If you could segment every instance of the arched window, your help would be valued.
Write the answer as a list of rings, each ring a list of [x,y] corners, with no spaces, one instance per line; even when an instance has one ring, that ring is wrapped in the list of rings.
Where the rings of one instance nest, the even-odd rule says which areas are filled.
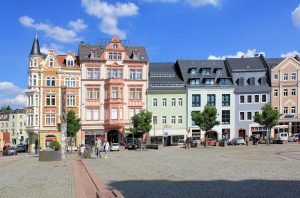
[[[115,43],[113,46],[113,49],[117,49],[118,47],[117,43],[116,45]]]
[[[75,87],[75,78],[71,78],[70,81],[70,87]]]
[[[55,77],[52,77],[51,82],[51,86],[55,86]]]
[[[52,78],[48,77],[46,79],[46,86],[51,86],[51,79]]]
[[[36,67],[37,65],[37,61],[38,60],[34,59],[34,62],[33,66]]]
[[[111,60],[112,60],[112,53],[109,53],[109,55],[108,59]]]
[[[65,86],[69,87],[70,78],[69,80],[69,78],[65,78],[65,83],[64,81]]]
[[[53,67],[53,58],[50,58],[49,63],[49,67]]]

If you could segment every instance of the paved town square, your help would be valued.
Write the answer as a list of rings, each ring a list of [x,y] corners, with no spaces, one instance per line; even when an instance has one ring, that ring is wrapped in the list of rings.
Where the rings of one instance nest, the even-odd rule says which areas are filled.
[[[168,147],[162,150],[156,151],[157,150],[111,152],[107,159],[88,159],[87,162],[94,170],[99,177],[108,185],[121,191],[125,197],[291,197],[299,197],[300,191],[300,144],[286,144],[284,145],[271,145],[245,146],[215,147],[186,149],[175,147]]]

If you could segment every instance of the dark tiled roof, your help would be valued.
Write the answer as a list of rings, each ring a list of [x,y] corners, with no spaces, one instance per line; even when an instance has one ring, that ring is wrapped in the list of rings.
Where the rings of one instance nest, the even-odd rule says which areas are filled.
[[[26,109],[16,109],[12,111],[11,114],[26,114]]]
[[[176,64],[177,64],[182,75],[182,77],[186,84],[189,84],[190,79],[200,79],[200,84],[199,86],[217,87],[221,86],[217,83],[220,79],[231,79],[231,78],[223,60],[177,60]],[[204,79],[208,78],[213,78],[214,80],[214,85],[204,85]],[[211,71],[209,75],[202,74],[201,72],[203,68],[207,68]],[[194,75],[190,73],[191,68],[195,68],[196,69],[196,73]],[[222,69],[222,74],[216,74],[216,69],[220,69],[218,68]],[[229,81],[229,86],[231,86],[233,81],[229,80]],[[197,86],[192,86],[195,87]]]
[[[261,56],[257,57],[245,58],[226,58],[225,60],[227,64],[232,72],[236,72],[243,71],[241,72],[254,71],[260,71],[267,70],[268,68],[266,64],[264,64],[263,57]]]
[[[245,87],[235,87],[235,91],[233,92],[238,93],[264,93],[269,92],[271,91],[271,87],[269,86],[249,86]]]
[[[32,47],[30,54],[31,55],[41,55],[39,43],[37,36],[34,38],[34,39]]]
[[[265,59],[267,63],[270,67],[270,68],[274,68],[275,67],[282,62],[285,58],[267,58]]]

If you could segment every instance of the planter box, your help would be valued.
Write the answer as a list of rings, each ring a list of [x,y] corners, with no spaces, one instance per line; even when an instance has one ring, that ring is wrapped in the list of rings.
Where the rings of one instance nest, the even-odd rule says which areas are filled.
[[[61,161],[61,151],[39,151],[39,161]]]

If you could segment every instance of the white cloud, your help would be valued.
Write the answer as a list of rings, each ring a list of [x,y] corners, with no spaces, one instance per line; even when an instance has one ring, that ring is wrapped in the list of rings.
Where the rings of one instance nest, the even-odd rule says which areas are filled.
[[[26,27],[30,27],[36,30],[44,32],[46,35],[47,36],[58,41],[66,43],[75,42],[81,40],[83,40],[82,39],[78,37],[76,31],[68,29],[63,28],[58,26],[55,26],[44,23],[35,23],[35,21],[34,19],[27,16],[22,16],[19,18],[19,22]]]
[[[265,56],[265,52],[257,52],[257,50],[255,49],[248,49],[247,52],[245,52],[239,51],[235,53],[237,54],[231,55],[217,56],[213,55],[209,55],[208,59],[211,60],[216,60],[214,59],[221,60],[222,60],[226,58],[238,58],[242,57],[242,56],[246,58],[249,57],[253,57],[257,54],[261,54]]]
[[[2,103],[14,106],[25,106],[26,104],[26,102],[27,100],[25,95],[17,95],[16,97],[12,98],[8,98],[3,101],[5,102],[2,102]]]
[[[118,28],[118,18],[122,17],[126,17],[133,16],[138,14],[138,7],[133,3],[121,3],[119,2],[114,5],[100,0],[81,0],[81,4],[87,14],[94,16],[100,19],[101,19],[101,21],[99,25],[101,32],[111,35],[115,35],[114,34],[118,35],[118,37],[122,39],[126,38],[126,32]]]
[[[280,56],[284,58],[285,57],[295,57],[296,55],[300,56],[300,52],[299,52],[295,50],[294,51],[288,52],[284,54],[280,54],[282,55]]]
[[[0,82],[0,92],[3,94],[20,94],[24,92],[23,89],[22,89],[14,84],[15,83],[9,82]]]
[[[48,54],[48,50],[50,49],[54,49],[55,53],[59,55],[67,54],[64,48],[64,46],[53,43],[49,44],[51,45],[44,44],[41,48],[41,52],[45,54]]]
[[[295,26],[300,28],[300,3],[296,9],[295,7],[295,9],[292,13],[292,19]]]
[[[177,3],[181,2],[191,6],[194,7],[198,7],[205,6],[209,5],[217,7],[221,5],[222,1],[221,3],[222,0],[142,0],[145,2],[151,3],[155,2],[166,3]]]
[[[75,21],[71,21],[69,22],[69,26],[74,29],[74,30],[78,32],[84,30],[88,27],[87,24],[84,23],[83,19],[78,19]]]

